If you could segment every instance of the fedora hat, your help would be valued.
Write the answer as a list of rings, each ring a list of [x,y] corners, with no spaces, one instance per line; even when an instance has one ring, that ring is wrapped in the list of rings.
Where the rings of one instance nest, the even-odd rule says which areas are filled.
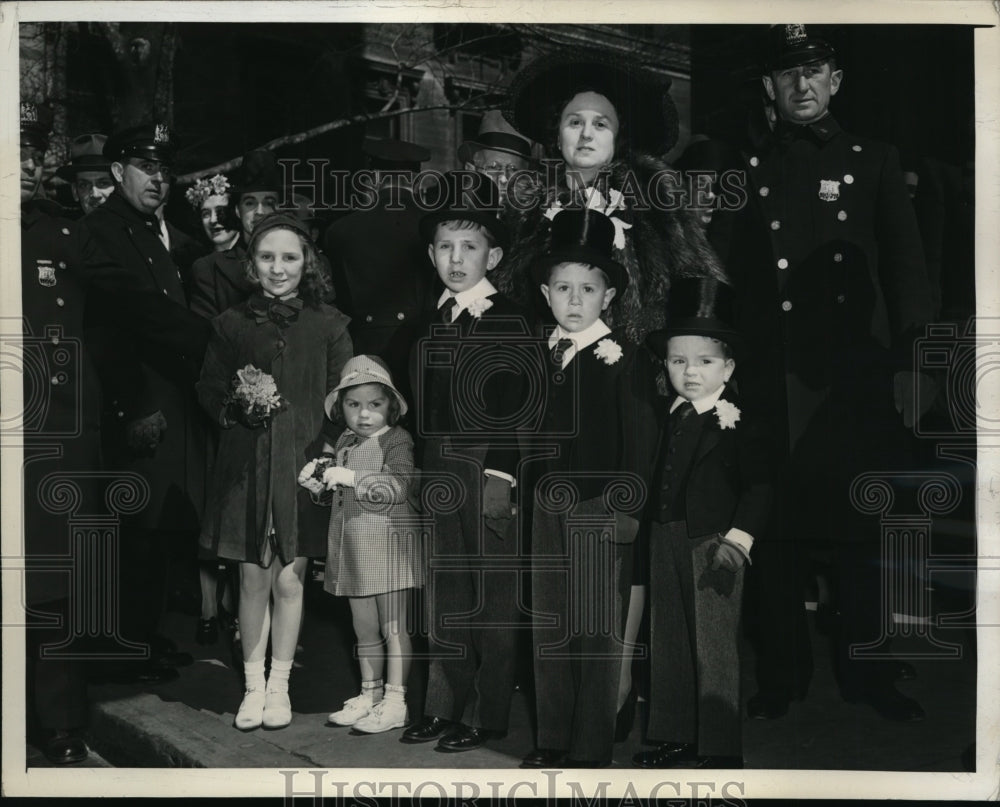
[[[732,287],[712,277],[688,277],[675,280],[670,287],[666,308],[666,328],[649,333],[646,344],[661,358],[665,358],[668,340],[674,336],[692,335],[715,338],[735,348],[741,343],[740,335],[734,326],[734,295]]]
[[[400,416],[406,415],[408,408],[407,402],[400,392],[394,386],[389,369],[379,357],[363,354],[351,358],[343,367],[339,384],[325,397],[324,408],[327,415],[332,419],[332,412],[339,399],[339,393],[343,390],[350,387],[374,383],[382,384],[393,392],[400,406]]]
[[[106,140],[102,153],[110,162],[118,162],[133,157],[155,160],[167,164],[172,163],[179,145],[177,137],[165,123],[150,123],[128,128],[115,133]]]
[[[628,284],[629,279],[625,268],[612,257],[615,227],[609,218],[599,211],[589,208],[577,209],[566,209],[556,214],[551,225],[548,251],[532,266],[532,275],[537,284],[547,284],[551,267],[561,263],[579,263],[599,268],[607,275],[610,287],[614,287],[620,296]]]
[[[70,162],[56,170],[57,176],[71,183],[79,172],[98,171],[110,172],[111,161],[103,155],[103,150],[108,138],[105,134],[91,133],[77,136],[71,143]]]
[[[517,156],[528,161],[532,161],[531,142],[515,131],[504,118],[500,110],[488,110],[483,118],[476,138],[462,142],[457,151],[458,160],[463,163],[472,163],[476,152],[480,150],[487,149]]]
[[[375,169],[388,169],[420,171],[420,163],[428,161],[431,157],[431,151],[417,144],[406,141],[383,138],[366,137],[361,148],[369,159],[370,166]]]
[[[541,143],[552,143],[559,107],[581,92],[593,91],[605,96],[615,107],[630,147],[656,155],[667,154],[677,142],[679,127],[677,110],[669,93],[670,77],[658,75],[629,62],[618,55],[603,50],[560,52],[543,57],[530,64],[514,77],[503,114],[516,130]]]
[[[836,54],[835,49],[824,39],[810,35],[804,24],[779,24],[771,26],[768,36],[768,45],[765,62],[765,68],[768,72],[825,61]]]
[[[423,240],[428,243],[432,242],[438,224],[443,221],[459,220],[473,222],[487,229],[500,247],[506,249],[509,241],[509,232],[500,217],[502,209],[501,191],[491,179],[475,171],[448,171],[439,186],[441,193],[440,203],[432,206],[432,210],[421,218],[419,226]]]

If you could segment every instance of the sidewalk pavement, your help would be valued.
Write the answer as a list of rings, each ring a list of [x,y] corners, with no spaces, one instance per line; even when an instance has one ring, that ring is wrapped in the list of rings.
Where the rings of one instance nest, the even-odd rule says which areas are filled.
[[[194,654],[194,665],[180,670],[180,679],[154,688],[108,685],[92,688],[94,707],[89,740],[96,752],[117,767],[304,768],[396,767],[401,768],[515,768],[534,745],[528,692],[515,692],[508,735],[477,750],[456,754],[437,753],[432,744],[410,745],[399,743],[401,729],[378,735],[352,735],[350,729],[326,725],[326,715],[358,691],[358,675],[352,655],[353,636],[347,603],[314,590],[307,595],[307,609],[290,690],[295,719],[285,730],[241,732],[231,725],[243,693],[223,638],[216,646],[200,647],[194,643],[195,617],[170,613],[163,629],[181,648]],[[921,723],[899,724],[880,719],[870,707],[842,702],[833,679],[826,642],[810,625],[816,670],[808,696],[780,720],[744,720],[744,754],[747,768],[945,771],[962,771],[961,755],[974,740],[976,667],[973,628],[937,630],[937,635],[961,647],[960,657],[914,660],[919,679],[900,684],[900,690],[921,702],[928,716]],[[631,767],[631,755],[644,748],[640,716],[627,742],[615,746],[614,767]],[[411,677],[409,699],[412,719],[419,719],[426,676],[426,663],[416,662]],[[915,630],[893,642],[894,653],[925,653],[932,646]],[[752,656],[748,647],[744,663],[744,699],[754,692]]]

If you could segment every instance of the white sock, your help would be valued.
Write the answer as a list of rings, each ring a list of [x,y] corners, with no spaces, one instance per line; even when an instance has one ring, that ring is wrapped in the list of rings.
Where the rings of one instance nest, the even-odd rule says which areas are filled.
[[[271,662],[270,673],[267,682],[267,691],[274,693],[287,693],[290,672],[293,664],[293,660],[281,660],[272,658]]]
[[[389,684],[385,686],[383,699],[388,702],[394,702],[405,703],[406,686],[397,686]]]
[[[261,691],[265,689],[265,663],[263,659],[252,662],[244,661],[244,671],[246,683],[246,691],[252,691],[257,690]]]

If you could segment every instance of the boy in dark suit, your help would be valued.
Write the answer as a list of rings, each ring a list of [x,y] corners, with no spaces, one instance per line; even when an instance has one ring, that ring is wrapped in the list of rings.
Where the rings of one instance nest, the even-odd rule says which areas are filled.
[[[616,227],[599,211],[566,209],[553,218],[549,252],[534,266],[534,276],[558,324],[547,341],[551,357],[539,447],[545,449],[534,486],[531,540],[534,669],[538,723],[537,748],[522,761],[524,769],[556,766],[601,767],[611,762],[617,710],[618,685],[625,648],[623,639],[631,589],[633,552],[648,476],[652,470],[655,428],[653,364],[645,348],[629,341],[623,330],[613,330],[601,319],[629,282],[625,268],[611,257]]]
[[[445,205],[421,218],[420,228],[431,260],[443,285],[429,337],[416,344],[412,383],[418,399],[418,463],[430,485],[455,485],[453,506],[435,497],[434,525],[428,586],[431,655],[424,718],[404,732],[403,743],[437,742],[437,751],[458,752],[474,749],[507,731],[509,707],[514,687],[516,625],[519,621],[517,560],[519,543],[511,499],[519,462],[518,419],[535,411],[526,409],[522,368],[509,360],[518,343],[530,342],[531,333],[522,310],[497,292],[486,276],[501,262],[508,238],[502,221],[499,189],[489,178],[471,171],[447,175]]]
[[[636,754],[633,759],[640,768],[743,768],[738,638],[744,573],[754,538],[764,533],[772,496],[765,447],[737,405],[735,391],[727,385],[735,369],[733,348],[740,340],[731,325],[731,289],[712,279],[690,278],[674,283],[668,305],[667,329],[650,334],[649,344],[664,360],[675,395],[668,405],[650,503],[650,570],[651,692],[648,736],[664,741],[655,750]]]

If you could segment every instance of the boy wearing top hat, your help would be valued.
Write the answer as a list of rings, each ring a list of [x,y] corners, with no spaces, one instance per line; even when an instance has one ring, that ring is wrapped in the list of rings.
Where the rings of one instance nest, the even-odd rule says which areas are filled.
[[[648,510],[650,518],[650,585],[651,687],[649,737],[663,741],[656,750],[636,754],[633,761],[640,767],[742,768],[743,764],[738,637],[744,572],[755,536],[761,536],[769,516],[771,489],[765,449],[728,383],[735,369],[733,349],[740,341],[731,324],[731,291],[714,279],[687,278],[674,283],[668,305],[668,327],[647,337],[651,348],[663,358],[674,395],[668,404]]]
[[[403,743],[437,742],[437,750],[448,752],[471,750],[506,732],[514,681],[519,575],[511,566],[519,555],[519,538],[511,500],[519,463],[518,414],[524,412],[523,369],[507,361],[517,348],[513,341],[531,341],[523,311],[497,292],[487,277],[502,260],[508,232],[500,219],[499,189],[489,179],[471,171],[447,174],[445,206],[424,216],[420,225],[430,258],[444,286],[429,337],[417,343],[413,358],[413,384],[420,406],[417,434],[421,438],[418,463],[432,486],[436,479],[453,479],[458,487],[459,507],[435,511],[428,580],[431,660],[423,719],[403,733]]]
[[[656,433],[653,369],[647,350],[606,325],[601,316],[629,283],[625,269],[611,257],[615,230],[613,222],[597,210],[568,208],[553,218],[549,250],[532,270],[557,323],[548,340],[550,359],[543,420],[536,444],[547,451],[534,473],[531,532],[533,645],[538,733],[536,750],[524,759],[522,768],[558,766],[600,767],[611,763],[620,673],[625,648],[623,639],[632,581],[633,546],[652,462],[651,436]]]

